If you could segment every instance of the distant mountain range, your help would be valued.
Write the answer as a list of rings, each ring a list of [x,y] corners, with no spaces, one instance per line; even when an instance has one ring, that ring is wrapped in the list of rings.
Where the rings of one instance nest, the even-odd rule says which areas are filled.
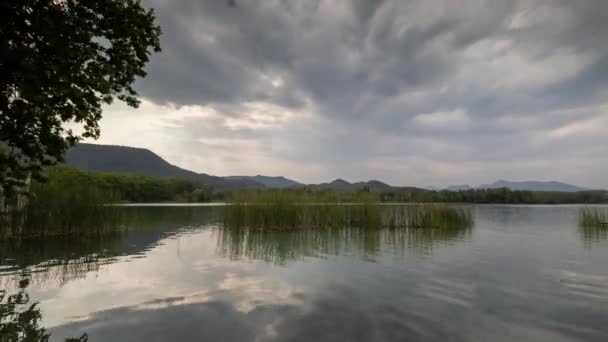
[[[284,177],[280,176],[273,177],[269,176],[255,175],[257,176],[228,176],[222,178],[229,180],[247,180],[256,182],[262,184],[266,187],[271,188],[292,188],[303,187],[306,185],[296,181],[288,179]]]
[[[462,185],[451,185],[442,190],[453,191],[459,191],[473,189],[488,189],[507,188],[511,190],[547,191],[562,192],[574,192],[591,190],[573,185],[555,181],[517,181],[499,180],[490,184],[483,184],[476,187],[472,187],[466,184]]]
[[[584,188],[573,185],[555,181],[515,181],[499,180],[495,182],[490,184],[481,185],[478,187],[484,189],[503,188],[507,188],[513,190],[549,191],[573,192],[590,190]]]
[[[451,185],[446,188],[445,189],[445,190],[452,191],[460,191],[473,189],[469,185],[465,184],[463,185]]]
[[[424,189],[413,187],[402,187],[392,186],[377,180],[372,180],[364,182],[359,182],[351,183],[342,179],[337,179],[329,183],[313,184],[306,185],[309,188],[315,190],[330,190],[348,192],[353,192],[362,190],[372,192],[387,192],[392,191],[396,192],[405,191],[410,191],[414,192],[419,191],[428,191]]]
[[[245,189],[275,188],[279,189],[304,187],[315,190],[329,190],[351,192],[363,190],[373,192],[406,191],[413,192],[435,190],[441,189],[430,186],[425,189],[414,187],[400,187],[392,186],[377,180],[351,183],[342,179],[337,179],[329,183],[313,184],[305,184],[280,176],[273,177],[260,175],[254,176],[235,176],[221,177],[190,171],[171,164],[148,149],[121,146],[89,144],[82,143],[68,150],[66,157],[66,165],[89,171],[110,172],[122,172],[150,176],[180,178],[205,184],[219,191],[227,191]],[[564,183],[552,181],[545,182],[537,181],[528,181],[518,182],[503,180],[499,180],[493,183],[481,185],[475,189],[508,188],[514,190],[551,191],[573,192],[588,190],[580,187]],[[466,190],[475,188],[465,184],[448,186],[445,190],[454,191]]]
[[[220,177],[186,170],[169,163],[148,149],[119,146],[90,144],[82,143],[68,150],[66,157],[66,165],[89,171],[108,172],[122,172],[150,176],[179,178],[202,183],[221,191],[244,189],[279,188],[300,188],[305,187],[317,190],[330,190],[350,192],[364,190],[372,192],[399,191],[427,191],[419,188],[394,187],[376,180],[364,182],[350,183],[344,180],[338,179],[329,183],[315,184],[305,184],[280,176],[273,177],[260,175],[254,176],[234,176]]]
[[[227,179],[202,173],[198,173],[180,168],[167,162],[159,156],[147,149],[121,146],[88,144],[82,143],[68,150],[66,157],[66,164],[82,170],[104,172],[122,172],[150,176],[179,178],[202,183],[221,191],[230,190],[264,188],[263,184],[247,179]]]

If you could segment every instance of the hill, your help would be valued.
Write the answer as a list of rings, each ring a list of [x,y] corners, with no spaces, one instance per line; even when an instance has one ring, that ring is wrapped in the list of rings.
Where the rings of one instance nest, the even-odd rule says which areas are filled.
[[[451,185],[444,189],[444,190],[451,191],[456,191],[469,190],[473,188],[468,185],[469,184],[465,184],[461,185]]]
[[[506,188],[512,190],[542,191],[547,192],[571,192],[588,191],[589,189],[584,188],[573,185],[555,181],[517,181],[499,180],[489,184],[483,184],[476,187],[472,187],[468,185],[451,185],[441,190],[452,191],[458,191],[478,189],[493,189]]]
[[[218,191],[228,191],[244,189],[257,189],[268,188],[281,189],[305,187],[312,190],[327,190],[349,192],[366,191],[382,193],[387,192],[424,192],[429,190],[413,187],[400,187],[392,186],[377,180],[351,183],[340,178],[328,183],[306,185],[281,176],[272,177],[260,175],[252,176],[237,176],[221,177],[202,173],[198,173],[181,168],[166,161],[158,155],[147,149],[121,146],[89,144],[81,143],[67,151],[66,164],[82,170],[102,172],[122,172],[147,176],[179,178],[204,184]],[[444,190],[455,191],[474,189],[488,189],[507,188],[511,190],[521,190],[555,192],[576,192],[588,190],[584,188],[573,185],[555,181],[517,181],[499,180],[494,183],[471,187],[467,185],[457,185],[449,186]]]
[[[511,190],[545,191],[562,192],[574,192],[590,190],[584,188],[573,185],[555,181],[517,181],[499,180],[493,183],[481,185],[477,188],[486,189],[507,188]]]
[[[198,173],[184,169],[169,163],[159,156],[148,149],[120,146],[89,144],[81,143],[68,150],[65,163],[69,166],[88,171],[107,172],[121,172],[147,176],[179,178],[201,183],[220,191],[226,191],[240,189],[264,188],[263,184],[247,179],[227,179],[202,173]]]
[[[328,190],[346,192],[350,192],[365,191],[381,193],[390,192],[425,192],[429,190],[413,187],[397,187],[386,184],[377,180],[372,180],[365,182],[359,182],[351,183],[342,179],[337,179],[329,183],[313,184],[307,185],[307,187],[313,190]]]
[[[269,188],[281,189],[302,187],[305,185],[299,182],[289,179],[282,176],[278,176],[274,177],[268,176],[257,175],[255,176],[228,176],[223,178],[233,180],[249,180],[254,181],[263,185]]]

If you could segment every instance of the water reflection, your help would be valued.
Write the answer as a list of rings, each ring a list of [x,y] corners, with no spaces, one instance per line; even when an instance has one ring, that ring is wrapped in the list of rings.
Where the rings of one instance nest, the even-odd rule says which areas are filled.
[[[608,240],[608,226],[588,226],[580,225],[578,229],[582,239],[585,244],[589,245],[597,243]]]
[[[0,341],[6,342],[29,341],[35,342],[40,341],[48,341],[50,336],[46,329],[41,324],[42,318],[42,314],[38,306],[38,302],[31,302],[30,297],[26,290],[30,283],[30,277],[23,273],[18,283],[18,289],[16,293],[9,294],[6,290],[0,290]],[[77,338],[65,338],[66,342],[88,341],[88,336],[83,334]]]
[[[0,243],[0,288],[15,287],[19,280],[19,275],[23,272],[30,274],[30,281],[36,284],[42,284],[52,280],[61,286],[72,280],[84,278],[89,272],[97,272],[101,266],[114,263],[126,257],[135,258],[154,248],[163,240],[191,232],[193,228],[203,227],[217,222],[217,208],[178,207],[174,208],[164,207],[157,208],[147,207],[125,207],[123,218],[124,231],[96,237],[78,238],[52,238],[41,240],[22,240],[4,241]]]
[[[264,232],[249,230],[228,230],[217,227],[217,218],[207,209],[160,214],[157,208],[148,208],[132,221],[145,223],[120,235],[87,241],[50,240],[45,243],[29,241],[0,246],[3,265],[0,269],[0,283],[10,278],[11,286],[0,286],[3,305],[11,294],[29,300],[16,311],[27,312],[32,303],[39,301],[28,315],[35,318],[32,330],[51,335],[49,341],[60,341],[86,332],[91,341],[207,340],[212,341],[392,341],[401,340],[424,341],[607,341],[608,276],[605,266],[608,255],[607,248],[582,249],[580,239],[608,241],[602,232],[577,232],[576,221],[577,208],[513,207],[484,207],[475,209],[475,229],[324,229]]]
[[[404,253],[410,250],[425,253],[429,253],[435,246],[464,240],[470,237],[471,228],[445,228],[359,229],[354,228],[346,229],[307,229],[288,231],[263,231],[247,229],[221,228],[218,232],[218,253],[231,259],[247,258],[269,262],[282,265],[308,257],[321,257],[341,255],[356,255],[369,259],[377,256],[380,252],[387,253]]]
[[[369,303],[369,299],[357,298],[360,294],[346,288],[336,288],[326,295],[315,297],[303,296],[299,299],[308,305],[261,304],[248,311],[237,310],[231,303],[217,300],[201,303],[170,306],[155,310],[142,310],[131,307],[119,308],[97,313],[90,321],[78,322],[56,328],[54,332],[59,335],[78,329],[91,328],[91,336],[114,341],[143,341],[156,340],[159,335],[178,341],[287,341],[291,342],[318,341],[438,341],[442,340],[457,341],[468,341],[466,329],[459,325],[472,323],[462,316],[455,316],[445,320],[421,313],[417,307],[399,307],[395,304],[380,303],[376,306],[361,308],[353,304],[362,301]],[[520,338],[526,334],[523,332],[512,336]],[[508,341],[498,337],[496,341]]]

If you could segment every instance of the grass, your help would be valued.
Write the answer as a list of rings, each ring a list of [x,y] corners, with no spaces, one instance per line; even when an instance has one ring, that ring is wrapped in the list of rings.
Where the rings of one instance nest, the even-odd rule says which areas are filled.
[[[263,230],[286,230],[306,228],[445,228],[460,228],[472,226],[473,222],[470,210],[446,206],[431,205],[382,206],[376,197],[365,194],[356,195],[360,201],[347,204],[332,203],[317,195],[299,197],[293,192],[262,192],[257,195],[249,193],[244,196],[235,196],[224,209],[221,216],[223,226],[231,228],[243,228]],[[314,203],[311,199],[318,201]]]

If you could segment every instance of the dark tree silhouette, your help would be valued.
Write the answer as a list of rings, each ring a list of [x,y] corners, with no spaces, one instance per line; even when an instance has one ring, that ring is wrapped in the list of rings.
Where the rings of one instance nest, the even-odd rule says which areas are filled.
[[[135,77],[145,77],[144,67],[151,53],[160,51],[160,27],[156,26],[153,10],[145,9],[138,0],[2,0],[0,4],[0,190],[7,192],[23,184],[28,177],[40,178],[40,172],[43,166],[62,161],[66,150],[84,137],[98,138],[100,133],[98,122],[102,115],[102,104],[111,104],[115,98],[134,107],[138,106],[137,94],[132,87]],[[68,123],[80,129],[76,131],[65,127]]]

